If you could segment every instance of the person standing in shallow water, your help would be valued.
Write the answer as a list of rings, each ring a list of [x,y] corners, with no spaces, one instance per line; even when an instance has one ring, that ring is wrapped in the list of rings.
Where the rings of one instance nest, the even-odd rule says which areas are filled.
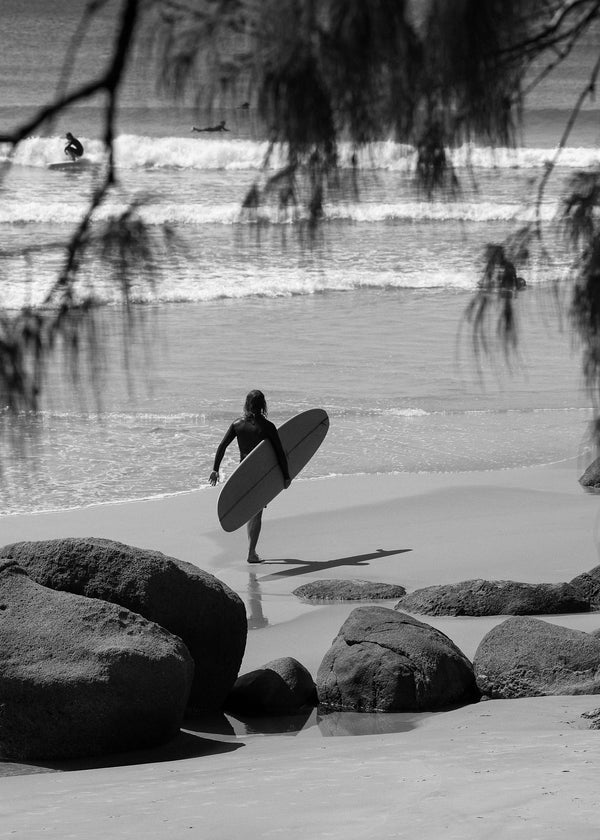
[[[235,420],[228,429],[216,452],[213,469],[209,477],[209,483],[214,487],[219,479],[219,468],[227,447],[237,437],[241,461],[262,441],[266,439],[271,442],[281,469],[284,481],[284,488],[288,488],[291,482],[287,458],[284,451],[275,425],[267,419],[267,404],[263,393],[257,389],[247,394],[244,406],[243,416]],[[262,525],[262,510],[247,522],[248,546],[247,563],[258,563],[262,562],[256,551],[257,544]]]

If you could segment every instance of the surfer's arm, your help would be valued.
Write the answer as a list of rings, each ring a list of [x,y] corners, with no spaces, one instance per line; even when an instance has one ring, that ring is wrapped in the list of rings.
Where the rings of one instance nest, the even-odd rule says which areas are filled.
[[[274,449],[284,480],[284,485],[286,489],[290,485],[291,481],[289,473],[289,467],[286,455],[276,428],[273,424],[268,421],[267,434]]]
[[[230,443],[235,439],[236,435],[234,425],[231,424],[220,444],[217,450],[214,461],[213,470],[209,479],[209,482],[213,485],[217,483],[220,464],[224,456],[226,450]]]

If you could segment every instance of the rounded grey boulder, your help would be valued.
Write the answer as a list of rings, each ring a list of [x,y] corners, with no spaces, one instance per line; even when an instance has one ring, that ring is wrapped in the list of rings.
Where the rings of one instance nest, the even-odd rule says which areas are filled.
[[[579,479],[579,482],[584,489],[591,491],[600,489],[600,457],[598,457],[590,464]]]
[[[311,603],[325,603],[335,601],[344,601],[359,600],[368,601],[399,598],[406,594],[405,588],[399,585],[355,579],[345,580],[327,579],[307,583],[293,590],[293,594],[302,600]]]
[[[581,599],[587,599],[591,608],[595,610],[600,608],[600,564],[587,572],[582,573],[571,580],[570,585],[577,593]]]
[[[541,615],[582,612],[589,611],[589,600],[585,599],[574,587],[566,583],[553,584],[547,583],[536,584],[502,580],[494,581],[475,579],[452,584],[431,586],[416,590],[401,599],[395,608],[413,613],[436,616]]]
[[[193,662],[183,642],[161,627],[126,609],[108,602],[51,590],[36,583],[14,561],[1,559],[0,564],[0,757],[13,760],[74,758],[150,747],[164,742],[178,733],[186,706],[193,676]]]
[[[193,565],[165,555],[160,552],[138,548],[103,538],[67,538],[41,541],[25,541],[0,548],[0,556],[10,557],[17,561],[35,581],[49,588],[100,599],[120,605],[160,625],[183,640],[196,664],[190,699],[190,708],[204,711],[220,709],[238,674],[246,644],[247,626],[245,607],[238,595],[216,578]]]
[[[513,617],[492,629],[480,642],[474,658],[474,667],[477,684],[481,692],[491,698],[505,699],[532,696],[590,694],[600,693],[600,640],[593,635],[529,617]]]
[[[275,714],[286,714],[316,704],[316,688],[310,672],[299,662],[291,657],[283,657],[269,662],[260,668],[242,675],[236,681],[226,703],[226,709],[248,715]]]
[[[349,615],[319,667],[317,678],[318,702],[325,707],[366,712],[379,711],[429,711],[474,701],[478,695],[471,663],[451,640],[438,630],[407,615],[384,607],[367,606],[357,608]]]

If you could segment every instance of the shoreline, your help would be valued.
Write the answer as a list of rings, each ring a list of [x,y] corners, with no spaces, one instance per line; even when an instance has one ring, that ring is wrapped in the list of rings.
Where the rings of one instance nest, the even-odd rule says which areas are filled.
[[[581,474],[593,459],[590,446],[577,455],[571,455],[546,462],[528,464],[518,467],[512,465],[483,467],[479,469],[459,470],[446,469],[402,470],[369,472],[363,471],[348,473],[330,473],[321,475],[305,476],[301,475],[294,479],[294,483],[305,482],[316,482],[368,477],[377,478],[399,476],[403,477],[425,475],[439,476],[493,474],[514,470],[541,469],[575,465]],[[201,486],[152,494],[152,495],[119,499],[93,501],[86,505],[80,505],[34,510],[0,511],[0,524],[4,517],[56,515],[72,513],[77,511],[108,506],[136,504],[148,502],[159,502],[165,499],[204,492],[214,492],[214,488],[207,484]],[[231,472],[218,485],[219,492],[232,474]],[[589,409],[583,408],[577,410],[588,411]]]
[[[184,725],[179,741],[143,755],[110,757],[77,765],[81,770],[5,763],[6,774],[0,781],[4,794],[1,836],[64,838],[67,825],[74,837],[181,837],[192,827],[217,840],[225,840],[239,831],[259,838],[285,830],[287,837],[380,838],[405,836],[401,826],[408,813],[410,826],[419,825],[424,840],[435,840],[457,819],[451,837],[485,838],[495,831],[505,838],[596,838],[600,827],[595,766],[600,754],[600,735],[586,728],[580,714],[600,706],[599,697],[582,695],[490,701],[434,714],[412,715],[411,729],[329,737],[317,726],[281,734],[238,732],[225,736]],[[250,629],[241,674],[281,656],[295,656],[313,675],[344,619],[359,602],[313,606],[301,602],[291,593],[301,583],[324,578],[356,578],[402,584],[407,590],[479,577],[537,582],[560,582],[598,565],[599,499],[579,486],[580,465],[572,461],[556,465],[470,473],[435,473],[342,477],[297,482],[270,504],[265,514],[259,550],[267,562],[255,567],[245,563],[245,529],[226,535],[216,521],[217,492],[194,491],[157,500],[100,505],[55,513],[0,516],[0,543],[71,536],[99,536],[153,549],[197,565],[221,579],[241,595],[258,629]],[[447,633],[470,659],[484,634],[504,618],[417,617]],[[600,626],[600,612],[539,618],[590,632]]]

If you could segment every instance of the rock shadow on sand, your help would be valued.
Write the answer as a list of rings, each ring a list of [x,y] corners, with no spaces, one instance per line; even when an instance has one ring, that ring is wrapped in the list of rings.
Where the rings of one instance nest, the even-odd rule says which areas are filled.
[[[409,547],[404,549],[386,550],[378,549],[373,552],[334,559],[327,561],[305,561],[294,558],[288,558],[270,559],[266,561],[269,565],[274,564],[282,564],[295,567],[261,576],[259,580],[263,581],[295,576],[328,570],[330,569],[349,566],[358,567],[369,565],[369,561],[412,551]]]
[[[142,750],[91,757],[54,761],[39,761],[23,763],[9,762],[6,774],[2,773],[2,763],[0,763],[0,775],[24,775],[34,773],[57,771],[63,772],[127,766],[183,760],[225,753],[236,750],[244,746],[243,742],[237,741],[227,742],[204,737],[182,730],[175,738],[161,746]]]

